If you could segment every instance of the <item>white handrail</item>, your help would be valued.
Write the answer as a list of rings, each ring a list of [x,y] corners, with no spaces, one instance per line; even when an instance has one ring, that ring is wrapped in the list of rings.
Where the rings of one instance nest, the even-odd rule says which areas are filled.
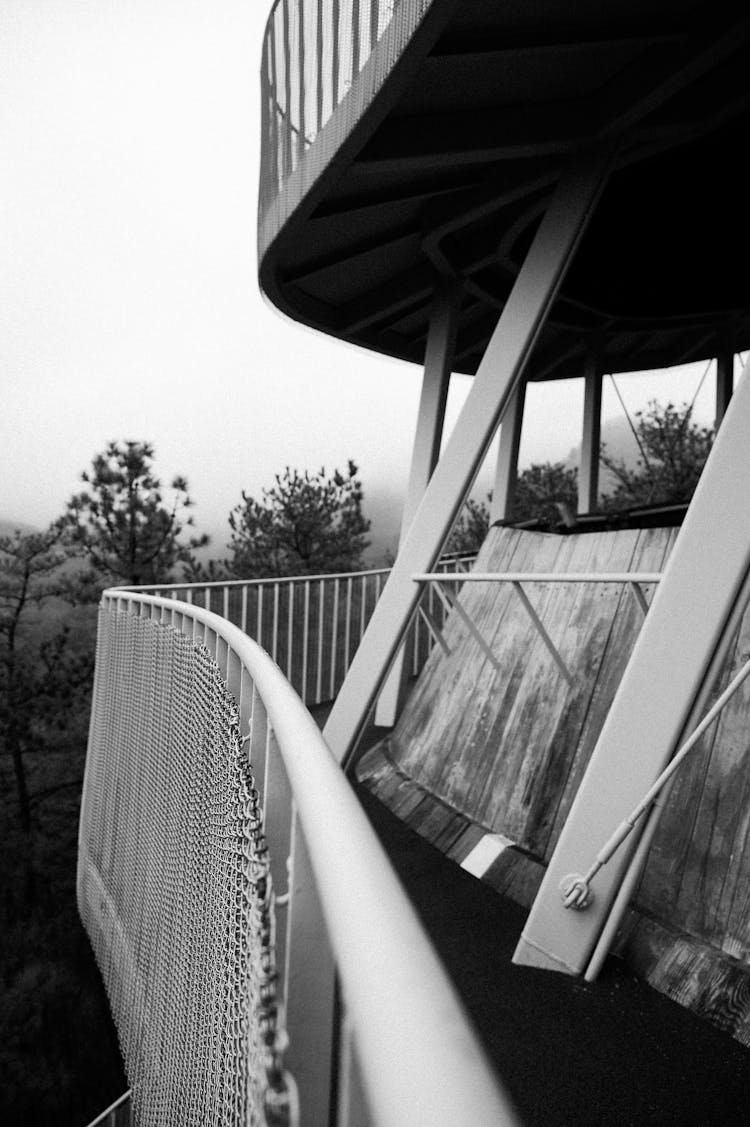
[[[644,572],[614,572],[610,573],[596,572],[589,573],[507,572],[473,572],[466,573],[435,572],[431,573],[416,573],[411,577],[416,583],[461,581],[462,582],[508,582],[512,583],[527,582],[562,583],[659,583],[662,577],[662,573]]]
[[[389,573],[390,568],[385,567],[351,572],[327,573],[245,579],[209,581],[198,581],[141,585],[125,585],[112,588],[109,590],[140,592],[146,594],[150,592],[196,589],[234,587],[250,587],[279,584],[293,584],[323,580],[345,580]]]
[[[339,975],[343,1000],[351,1025],[368,1106],[375,1127],[413,1127],[420,1122],[435,1127],[499,1127],[518,1122],[479,1045],[455,993],[350,786],[306,708],[268,655],[237,627],[212,612],[190,604],[114,588],[104,594],[103,605],[132,610],[137,605],[161,610],[161,620],[183,628],[186,618],[215,633],[242,664],[264,704],[290,782]]]

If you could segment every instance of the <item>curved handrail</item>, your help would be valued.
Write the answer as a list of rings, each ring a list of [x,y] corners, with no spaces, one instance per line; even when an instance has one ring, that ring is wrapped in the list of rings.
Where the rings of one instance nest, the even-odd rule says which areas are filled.
[[[347,139],[370,106],[435,0],[275,0],[266,24],[261,61],[261,163],[258,224],[259,261],[279,231]]]
[[[296,810],[301,823],[353,1033],[369,1109],[376,1127],[411,1127],[418,1122],[437,1127],[509,1127],[519,1121],[495,1079],[452,987],[350,786],[309,713],[270,657],[240,629],[208,610],[173,600],[110,588],[103,596],[103,607],[134,610],[137,605],[184,632],[187,622],[216,634],[245,668],[264,704],[290,783]]]

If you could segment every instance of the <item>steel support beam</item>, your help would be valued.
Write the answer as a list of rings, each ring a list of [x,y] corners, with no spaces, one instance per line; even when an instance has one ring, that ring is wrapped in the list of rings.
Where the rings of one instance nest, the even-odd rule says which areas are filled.
[[[746,376],[739,385],[720,430],[682,528],[550,863],[515,953],[515,962],[575,973],[584,972],[607,919],[639,837],[635,833],[593,881],[593,903],[583,911],[564,908],[559,885],[572,874],[586,872],[597,851],[654,782],[677,748],[750,567],[750,513],[744,492],[737,485],[750,477],[750,444],[746,441],[750,418],[750,380]]]
[[[456,332],[457,313],[460,300],[460,288],[452,283],[440,287],[431,315],[425,354],[423,379],[408,483],[401,526],[400,543],[404,540],[439,458]],[[399,652],[379,698],[376,714],[376,725],[392,726],[395,722],[405,688],[407,673],[403,646]]]
[[[727,410],[733,391],[734,355],[732,346],[725,346],[716,358],[716,375],[715,428],[718,431]]]
[[[476,374],[471,391],[415,515],[378,604],[324,729],[324,736],[338,759],[350,763],[359,737],[415,609],[420,593],[411,576],[433,569],[526,364],[607,177],[616,147],[609,143],[581,153],[564,172],[552,196]]]
[[[498,453],[490,514],[491,521],[510,520],[514,505],[517,481],[518,461],[525,400],[526,383],[520,380],[510,398],[502,419],[500,430]]]
[[[596,357],[590,354],[586,361],[584,396],[583,426],[578,481],[578,514],[596,511],[598,500],[599,478],[599,461],[601,449],[601,421],[602,375]]]

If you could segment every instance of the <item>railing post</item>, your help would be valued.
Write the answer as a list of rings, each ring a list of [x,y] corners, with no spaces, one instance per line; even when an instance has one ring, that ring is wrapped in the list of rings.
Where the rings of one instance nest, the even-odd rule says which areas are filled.
[[[524,368],[606,180],[616,146],[609,142],[575,159],[560,180],[535,235],[473,381],[473,385],[446,448],[432,476],[364,638],[326,724],[325,737],[338,759],[350,762],[370,710],[411,619],[419,594],[411,578],[415,573],[429,571],[436,562]]]

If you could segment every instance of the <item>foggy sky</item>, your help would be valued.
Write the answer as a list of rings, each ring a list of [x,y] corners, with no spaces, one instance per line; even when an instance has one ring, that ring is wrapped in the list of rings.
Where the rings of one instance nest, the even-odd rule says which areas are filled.
[[[398,528],[398,498],[406,480],[421,374],[417,368],[363,352],[293,325],[264,304],[256,283],[255,236],[259,136],[258,61],[269,0],[4,0],[0,8],[0,146],[5,170],[0,186],[0,369],[2,373],[0,517],[42,526],[59,514],[93,455],[112,439],[149,440],[156,448],[156,469],[164,480],[185,473],[196,503],[196,524],[220,543],[227,537],[226,516],[244,489],[257,494],[286,464],[312,470],[357,461],[376,518],[376,539]],[[521,462],[562,459],[579,440],[582,391],[579,380],[529,391]],[[659,384],[661,398],[691,399],[703,367],[698,364],[684,378]],[[654,381],[624,376],[619,383],[632,410],[658,389]],[[453,422],[471,380],[453,377],[448,420]],[[621,412],[611,388],[605,386],[604,417]],[[711,380],[698,403],[706,422],[711,418]],[[491,479],[486,473],[476,487],[485,493]]]

